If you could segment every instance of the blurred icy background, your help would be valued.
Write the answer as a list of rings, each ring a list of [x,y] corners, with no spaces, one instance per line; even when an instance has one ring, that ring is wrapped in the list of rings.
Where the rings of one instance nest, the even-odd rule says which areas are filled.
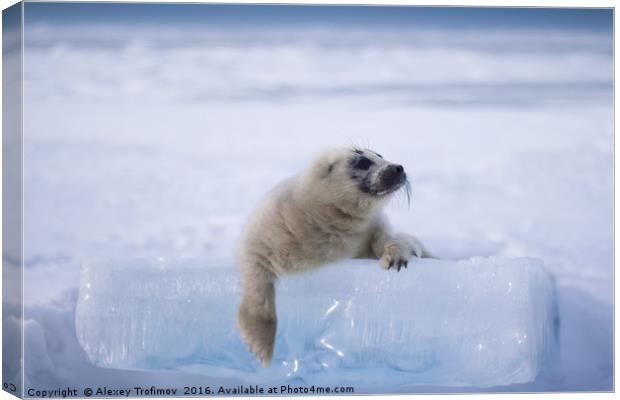
[[[58,387],[78,380],[82,385],[175,382],[175,386],[202,383],[199,376],[102,370],[89,365],[75,338],[73,320],[80,262],[110,257],[161,256],[170,260],[184,256],[205,259],[205,268],[232,267],[235,244],[244,220],[267,187],[303,168],[319,150],[331,145],[365,145],[404,165],[414,187],[411,208],[399,197],[387,209],[395,228],[416,233],[438,257],[454,259],[491,255],[508,257],[531,256],[543,259],[556,276],[560,298],[562,359],[560,365],[531,384],[492,390],[612,390],[612,246],[613,142],[611,10],[543,10],[328,8],[44,4],[27,3],[25,38],[25,270],[27,386]],[[437,387],[418,390],[447,391]],[[392,392],[413,390],[395,387]]]

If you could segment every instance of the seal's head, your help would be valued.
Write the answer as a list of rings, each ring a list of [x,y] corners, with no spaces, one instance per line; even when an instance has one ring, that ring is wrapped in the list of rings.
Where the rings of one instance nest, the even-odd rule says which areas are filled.
[[[357,183],[358,189],[363,193],[373,196],[381,197],[392,193],[404,186],[407,181],[407,176],[402,165],[391,163],[383,159],[381,155],[371,150],[356,149],[353,149],[353,151],[348,160],[348,169],[350,179]]]
[[[320,203],[352,203],[364,207],[380,203],[391,194],[404,187],[408,190],[407,176],[402,165],[387,161],[379,154],[369,149],[353,148],[338,148],[327,152],[317,159],[309,169],[305,172],[303,180],[303,187],[310,190],[305,195]]]

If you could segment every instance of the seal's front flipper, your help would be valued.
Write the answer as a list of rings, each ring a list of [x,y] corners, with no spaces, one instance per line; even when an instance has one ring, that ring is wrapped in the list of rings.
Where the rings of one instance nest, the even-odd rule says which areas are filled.
[[[269,366],[273,352],[277,322],[277,318],[254,313],[251,311],[253,307],[242,304],[239,309],[237,319],[237,326],[243,339],[264,367]]]
[[[249,276],[244,277],[243,297],[237,313],[237,326],[242,338],[264,367],[269,366],[272,358],[276,334],[277,322],[275,303],[275,290],[272,275],[258,266],[251,270]]]

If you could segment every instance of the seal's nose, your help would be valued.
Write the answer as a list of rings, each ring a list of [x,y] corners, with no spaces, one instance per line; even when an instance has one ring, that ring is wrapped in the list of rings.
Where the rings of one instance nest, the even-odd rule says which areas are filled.
[[[400,178],[403,174],[404,176],[404,169],[402,165],[393,164],[388,167],[388,174],[395,179]]]
[[[386,169],[383,177],[383,181],[386,186],[391,186],[402,182],[405,178],[404,169],[402,165],[394,164],[390,164]]]

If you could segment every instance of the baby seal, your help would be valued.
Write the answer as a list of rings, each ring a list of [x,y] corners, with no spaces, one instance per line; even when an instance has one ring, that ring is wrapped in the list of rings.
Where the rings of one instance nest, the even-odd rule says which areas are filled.
[[[242,338],[264,366],[268,366],[272,358],[277,324],[274,281],[280,276],[309,270],[345,258],[361,258],[378,259],[382,268],[389,269],[393,267],[398,271],[407,264],[411,256],[430,257],[429,253],[415,237],[405,234],[391,234],[381,208],[393,193],[407,185],[407,177],[403,166],[386,161],[381,155],[370,150],[341,148],[329,151],[322,155],[303,172],[280,183],[268,193],[253,214],[242,236],[238,258],[241,277],[242,298],[237,314],[237,326]]]

